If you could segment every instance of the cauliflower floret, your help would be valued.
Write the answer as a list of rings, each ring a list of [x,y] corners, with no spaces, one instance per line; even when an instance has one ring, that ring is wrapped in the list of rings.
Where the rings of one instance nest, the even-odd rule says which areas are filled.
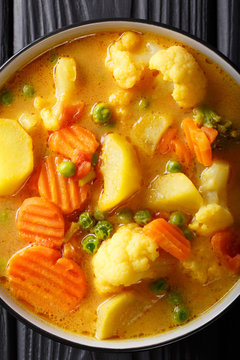
[[[178,102],[179,106],[186,108],[191,108],[202,102],[205,95],[206,87],[206,78],[202,70],[192,55],[187,50],[180,46],[172,46],[165,50],[160,50],[151,57],[149,63],[149,68],[159,70],[162,74],[164,80],[174,82],[174,90],[172,94],[173,98]]]
[[[229,210],[218,204],[209,204],[202,206],[196,214],[192,221],[192,222],[189,226],[192,230],[196,231],[198,234],[208,236],[217,231],[231,226],[233,222],[233,218]]]
[[[135,224],[130,224],[120,227],[117,231],[111,238],[103,242],[103,243],[96,254],[93,258],[93,269],[95,276],[95,282],[97,289],[100,293],[109,292],[113,292],[117,290],[122,286],[129,286],[137,282],[142,279],[154,277],[150,268],[151,263],[155,261],[159,255],[157,249],[157,245],[152,239],[145,235],[140,227]]]
[[[179,266],[184,269],[184,272],[188,273],[192,278],[197,280],[203,284],[221,277],[223,270],[211,248],[211,244],[207,238],[201,238],[197,237],[192,244],[190,257],[186,260],[179,263]]]
[[[141,77],[144,68],[144,64],[140,62],[135,62],[132,52],[138,47],[141,41],[140,35],[136,33],[130,32],[125,32],[119,40],[109,47],[109,58],[107,58],[106,65],[113,74],[113,76],[120,87],[125,89],[132,88]]]

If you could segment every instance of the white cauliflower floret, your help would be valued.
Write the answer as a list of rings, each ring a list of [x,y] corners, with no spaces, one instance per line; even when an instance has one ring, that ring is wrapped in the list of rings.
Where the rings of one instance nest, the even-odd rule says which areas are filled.
[[[215,232],[219,230],[224,229],[232,225],[233,221],[233,217],[228,209],[218,204],[208,204],[201,207],[200,208],[193,219],[191,224],[188,226],[193,230],[202,235],[208,236]]]
[[[151,263],[155,261],[159,255],[157,248],[157,244],[149,237],[145,235],[140,227],[135,224],[130,224],[120,227],[117,231],[111,238],[103,242],[93,259],[93,269],[95,276],[95,285],[100,293],[117,291],[120,286],[129,286],[136,283],[140,280],[146,278],[151,278],[153,275],[150,267]]]
[[[207,238],[200,238],[198,237],[192,242],[191,253],[188,259],[179,263],[179,266],[184,269],[184,272],[188,273],[193,279],[197,280],[201,283],[207,283],[221,277],[223,270],[212,250],[211,244]]]
[[[109,47],[109,58],[107,58],[106,65],[113,74],[113,76],[120,87],[125,89],[132,88],[141,77],[144,68],[144,64],[140,62],[135,62],[133,55],[134,51],[139,46],[141,39],[139,34],[132,32],[125,32],[118,41]]]
[[[206,89],[206,78],[202,70],[192,55],[187,50],[180,46],[172,46],[167,49],[159,51],[152,56],[149,62],[149,68],[159,70],[162,74],[164,80],[174,82],[174,90],[172,94],[173,98],[178,102],[179,106],[186,108],[190,108],[195,106],[202,102],[204,98]]]

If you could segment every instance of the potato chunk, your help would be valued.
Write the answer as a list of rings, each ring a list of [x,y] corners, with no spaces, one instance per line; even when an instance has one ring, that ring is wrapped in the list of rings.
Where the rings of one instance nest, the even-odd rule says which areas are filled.
[[[19,124],[17,121],[8,119],[0,119],[0,134],[1,138],[0,159],[0,196],[12,195],[14,193],[18,190],[33,170],[33,160],[32,139]]]
[[[99,207],[101,211],[106,211],[114,207],[130,196],[135,192],[140,189],[141,183],[141,176],[138,162],[136,154],[133,148],[126,138],[118,134],[114,133],[115,134],[108,134],[104,139],[101,158],[102,162],[101,170],[104,180],[104,189],[99,199]]]
[[[202,198],[200,194],[194,185],[188,177],[182,173],[171,174],[161,175],[155,180],[151,184],[149,189],[147,193],[147,205],[151,208],[155,210],[177,211],[181,211],[186,212],[191,214],[196,212],[199,209],[203,202]]]
[[[153,155],[159,141],[166,130],[172,123],[172,118],[167,115],[162,115],[159,113],[153,113],[155,114],[150,113],[140,118],[134,125],[132,129],[131,136],[132,139],[135,144],[142,149],[145,153],[149,155]]]

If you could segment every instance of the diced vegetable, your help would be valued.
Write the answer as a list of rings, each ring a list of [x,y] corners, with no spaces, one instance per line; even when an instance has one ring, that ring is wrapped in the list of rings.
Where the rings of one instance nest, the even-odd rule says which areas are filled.
[[[164,133],[160,140],[158,149],[160,153],[161,154],[165,154],[170,151],[172,144],[172,140],[176,139],[177,131],[175,128],[168,128]]]
[[[146,203],[149,208],[152,209],[168,211],[178,211],[193,214],[199,209],[203,202],[202,198],[200,194],[191,181],[187,176],[181,173],[174,174],[169,174],[161,175],[154,180],[151,184],[149,188],[146,193]]]
[[[96,236],[91,234],[92,235],[88,235],[83,239],[82,244],[83,249],[86,253],[90,254],[94,254],[100,246],[101,242]]]
[[[116,336],[118,331],[123,331],[126,327],[127,323],[133,321],[136,315],[134,309],[139,301],[139,300],[133,293],[129,292],[123,292],[123,293],[116,295],[103,303],[98,309],[98,314],[96,328],[96,337],[101,340],[109,338]]]
[[[169,304],[174,305],[178,305],[182,302],[183,298],[182,294],[181,293],[177,291],[171,290],[168,294],[167,299],[169,303]]]
[[[31,305],[37,313],[46,314],[62,314],[63,311],[68,312],[77,308],[86,293],[86,280],[83,272],[79,265],[70,259],[62,258],[61,252],[56,250],[41,246],[28,247],[16,253],[9,261],[7,272],[11,290],[16,297]]]
[[[194,235],[193,232],[188,228],[190,227],[185,226],[181,228],[183,229],[182,230],[184,235],[186,239],[190,241],[193,240]]]
[[[109,122],[109,121],[111,117],[111,111],[110,106],[104,103],[99,103],[95,105],[93,109],[93,119],[95,123],[102,124]]]
[[[167,129],[172,123],[172,118],[168,115],[163,115],[159,113],[147,113],[140,118],[134,125],[130,134],[131,138],[136,145],[137,146],[148,155],[153,155],[158,144],[160,140],[164,133]]]
[[[216,138],[218,134],[218,131],[215,129],[210,127],[206,127],[205,126],[201,127],[201,130],[204,131],[204,132],[208,138],[211,144],[213,143]]]
[[[188,166],[190,165],[192,160],[192,156],[190,151],[188,147],[184,142],[179,139],[173,139],[172,141],[171,148],[173,152],[174,152],[176,157],[180,162],[186,166]]]
[[[63,241],[64,233],[64,220],[61,212],[59,208],[50,202],[42,198],[38,197],[34,197],[25,199],[18,211],[17,216],[17,225],[19,236],[27,242],[45,246],[52,248],[58,248],[62,245]]]
[[[40,174],[38,182],[38,189],[41,196],[54,203],[60,207],[64,213],[68,214],[81,207],[86,199],[87,198],[88,190],[86,186],[80,187],[76,178],[72,177],[65,177],[60,174],[58,170],[59,165],[64,159],[60,157],[48,157],[42,165]]]
[[[196,157],[199,163],[200,163],[205,166],[211,166],[212,162],[212,153],[211,144],[205,132],[197,127],[193,120],[187,118],[183,120],[182,125],[187,141],[189,147],[191,151]]]
[[[104,240],[111,236],[111,233],[112,235],[114,229],[112,224],[110,222],[102,220],[97,223],[94,229],[94,232],[96,236],[99,240]]]
[[[38,119],[37,115],[33,115],[29,113],[23,113],[19,118],[18,120],[22,127],[28,132],[35,128],[39,121],[39,117]]]
[[[0,151],[0,196],[11,195],[17,191],[26,180],[31,173],[33,169],[33,158],[32,139],[19,124],[16,120],[0,119],[1,146]]]
[[[84,160],[91,160],[93,154],[99,146],[94,134],[90,131],[77,125],[71,125],[73,126],[56,131],[49,137],[48,144],[51,150],[68,158],[72,160],[75,164],[80,163]]]
[[[57,120],[59,125],[58,128],[66,127],[78,122],[81,119],[85,105],[83,101],[79,101],[76,103],[61,103],[59,109],[59,116]],[[57,128],[55,129],[51,129],[53,130],[57,130]]]
[[[116,216],[119,224],[125,224],[129,223],[133,221],[133,213],[131,209],[125,207],[120,209],[116,212]]]
[[[181,227],[183,227],[186,223],[186,218],[182,213],[178,212],[173,212],[175,213],[172,213],[169,219],[169,222],[176,226]]]
[[[87,230],[89,230],[94,227],[95,223],[95,219],[91,216],[89,212],[84,212],[80,214],[78,222],[82,229]]]
[[[13,101],[13,95],[11,91],[5,90],[1,93],[0,98],[0,100],[2,105],[10,105]]]
[[[236,274],[240,272],[240,245],[239,232],[231,230],[232,229],[227,229],[218,232],[213,235],[211,239],[211,242],[213,250],[216,254],[221,262],[226,266],[228,270]]]
[[[72,94],[74,90],[77,73],[76,68],[76,63],[74,59],[69,57],[61,57],[58,61],[55,69],[54,76],[56,91],[56,97],[59,99],[72,102]]]
[[[183,323],[187,321],[189,317],[189,312],[187,308],[183,305],[178,305],[174,308],[173,312],[174,320],[178,323]]]
[[[145,225],[149,222],[151,221],[152,217],[151,212],[148,210],[139,210],[139,211],[135,213],[134,217],[134,221],[138,224],[141,225]]]
[[[166,280],[162,278],[160,278],[151,283],[150,284],[149,286],[151,291],[155,294],[161,294],[167,291],[169,286]]]
[[[34,89],[32,85],[25,84],[27,85],[24,85],[22,90],[23,94],[26,98],[29,98],[33,96],[34,94]]]
[[[163,218],[159,218],[150,222],[149,224],[145,225],[144,229],[144,233],[151,238],[156,242],[158,246],[178,259],[182,261],[187,259],[189,257],[191,250],[190,242],[185,238],[181,230],[173,225],[169,223]]]
[[[167,163],[166,168],[167,172],[172,173],[177,173],[182,172],[182,168],[179,162],[178,162],[174,160],[169,160]]]
[[[95,171],[92,169],[91,169],[86,176],[80,179],[78,183],[79,183],[79,187],[80,185],[81,187],[95,179],[96,175]]]
[[[114,207],[130,196],[135,192],[141,188],[141,175],[136,154],[130,143],[122,136],[116,133],[106,135],[103,142],[102,153],[101,157],[102,159],[101,171],[104,179],[104,190],[100,196],[98,205],[101,211],[106,211]]]

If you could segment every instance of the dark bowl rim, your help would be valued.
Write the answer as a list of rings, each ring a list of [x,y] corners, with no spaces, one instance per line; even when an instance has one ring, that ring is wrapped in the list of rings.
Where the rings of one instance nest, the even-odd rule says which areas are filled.
[[[13,316],[31,329],[44,336],[52,340],[62,344],[84,350],[112,353],[118,353],[116,352],[127,353],[138,352],[156,349],[176,342],[197,333],[214,322],[227,312],[238,300],[240,296],[237,296],[233,301],[216,316],[199,327],[183,335],[180,335],[173,339],[151,345],[131,348],[106,348],[81,344],[74,342],[53,334],[39,327],[28,320],[11,308],[4,300],[0,298],[0,304]],[[38,38],[21,49],[8,59],[0,68],[0,72],[4,69],[21,54],[40,42],[64,31],[90,24],[113,22],[122,22],[146,24],[167,29],[186,36],[198,42],[215,53],[227,63],[240,75],[240,69],[222,53],[210,44],[194,35],[190,34],[184,30],[178,29],[171,25],[167,25],[160,22],[142,19],[131,19],[119,17],[115,18],[106,18],[83,21],[66,26],[64,26]],[[61,46],[61,43],[57,44]]]

